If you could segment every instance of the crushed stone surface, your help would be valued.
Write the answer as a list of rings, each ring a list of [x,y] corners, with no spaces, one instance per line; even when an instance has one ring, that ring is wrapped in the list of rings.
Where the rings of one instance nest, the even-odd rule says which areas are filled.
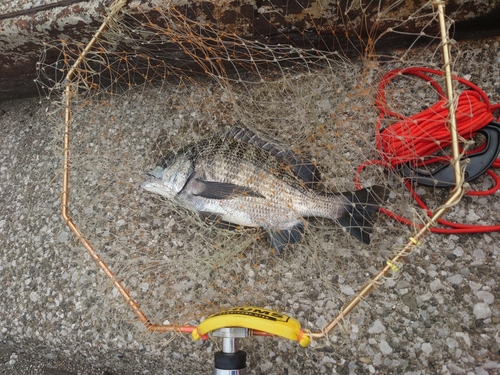
[[[218,252],[203,250],[213,237],[198,238],[196,226],[137,188],[149,163],[148,154],[160,128],[168,122],[172,140],[185,136],[178,128],[202,115],[189,108],[168,109],[169,93],[146,88],[139,94],[126,94],[112,102],[97,118],[81,116],[72,132],[82,161],[74,160],[71,184],[71,212],[106,260],[156,322],[195,324],[209,313],[239,303],[260,303],[296,317],[306,329],[317,330],[329,322],[341,308],[382,266],[394,243],[405,241],[395,236],[388,219],[381,219],[382,232],[375,235],[374,248],[361,247],[338,230],[330,238],[323,231],[317,232],[327,240],[317,252],[307,250],[308,243],[317,244],[313,239],[280,256],[266,256],[263,241],[250,241],[246,251],[233,254],[222,248],[222,267],[204,267],[199,258],[213,259]],[[0,102],[0,300],[0,374],[69,375],[81,374],[101,375],[213,373],[213,353],[221,348],[218,339],[195,343],[187,336],[147,332],[62,221],[60,207],[62,159],[61,130],[51,117],[49,105],[34,98]],[[328,338],[303,349],[297,343],[274,338],[253,337],[239,342],[248,355],[248,374],[462,374],[500,374],[500,233],[464,235],[433,235],[425,239],[393,278],[387,278]],[[493,102],[500,102],[500,41],[492,39],[477,47],[468,44],[460,47],[469,54],[454,67],[484,89]],[[451,215],[454,220],[500,221],[499,192],[485,200],[467,198]],[[245,241],[248,236],[233,234],[227,244]],[[115,154],[93,158],[105,146]],[[175,260],[190,261],[197,267],[181,267]],[[328,111],[330,103],[321,101],[320,107]],[[315,263],[310,259],[318,254],[325,256]],[[306,263],[308,272],[299,269]],[[347,129],[342,136],[352,136]]]

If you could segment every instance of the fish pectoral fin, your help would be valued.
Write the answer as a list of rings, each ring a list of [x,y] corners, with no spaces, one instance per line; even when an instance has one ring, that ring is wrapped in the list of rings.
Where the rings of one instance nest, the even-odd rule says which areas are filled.
[[[278,254],[283,248],[289,244],[293,244],[301,240],[304,232],[304,223],[300,223],[290,229],[285,229],[272,231],[268,231],[270,239],[272,248],[276,250]]]
[[[210,199],[230,199],[235,197],[244,195],[252,197],[265,198],[264,196],[259,193],[254,191],[250,188],[229,183],[225,183],[209,181],[205,181],[200,179],[197,179],[199,190],[193,195],[199,196]]]
[[[231,230],[235,230],[240,228],[240,226],[234,223],[222,220],[220,215],[215,214],[210,212],[202,211],[200,211],[199,214],[200,218],[206,223],[214,226],[221,229]]]

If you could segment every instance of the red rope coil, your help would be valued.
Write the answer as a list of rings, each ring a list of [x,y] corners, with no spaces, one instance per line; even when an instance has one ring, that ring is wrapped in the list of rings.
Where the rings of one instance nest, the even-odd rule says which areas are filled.
[[[448,127],[448,102],[441,87],[431,75],[442,76],[442,72],[434,69],[418,67],[396,69],[386,74],[381,80],[376,100],[376,105],[380,112],[376,130],[376,141],[377,149],[382,160],[370,160],[359,166],[355,180],[357,187],[361,188],[359,176],[363,169],[370,165],[381,165],[388,168],[395,167],[403,163],[410,163],[416,166],[428,165],[451,158],[431,156],[436,152],[450,145],[450,133]],[[417,77],[429,83],[436,91],[440,98],[434,105],[415,115],[408,117],[390,110],[387,105],[385,93],[386,86],[396,78],[404,75],[409,75]],[[454,76],[453,79],[468,88],[459,95],[456,110],[457,130],[460,136],[465,139],[470,139],[481,129],[494,121],[493,112],[500,108],[500,104],[491,105],[486,93],[473,83],[463,78]],[[432,232],[447,234],[472,233],[500,231],[500,225],[485,226],[454,223],[442,219],[437,222],[449,228],[431,228]],[[494,186],[486,191],[469,191],[467,195],[490,195],[496,192],[500,187],[500,177],[489,169],[486,173],[494,180]],[[415,192],[410,182],[406,181],[406,185],[412,196],[430,217],[432,214],[425,203]],[[413,222],[386,209],[381,209],[386,215],[412,227]],[[382,124],[387,117],[400,120],[382,129]],[[476,149],[468,152],[469,155],[480,151],[484,144]],[[496,159],[492,166],[500,168],[500,159]]]

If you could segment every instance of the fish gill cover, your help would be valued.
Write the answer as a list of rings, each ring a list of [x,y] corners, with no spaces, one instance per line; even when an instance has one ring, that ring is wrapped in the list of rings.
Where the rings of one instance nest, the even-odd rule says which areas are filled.
[[[357,167],[371,160],[385,160],[376,140],[377,122],[382,129],[400,120],[386,116],[382,118],[376,104],[380,81],[388,71],[420,65],[440,70],[441,60],[436,14],[430,3],[425,3],[403,18],[398,18],[398,7],[381,1],[374,16],[358,0],[339,6],[323,26],[337,33],[317,33],[310,24],[302,23],[299,29],[285,13],[286,25],[273,23],[273,13],[282,14],[287,9],[253,9],[251,15],[269,23],[269,35],[251,29],[252,37],[240,36],[238,27],[252,28],[247,10],[235,14],[235,30],[229,31],[223,25],[196,15],[196,6],[161,4],[146,11],[133,2],[122,10],[77,68],[72,85],[70,211],[79,228],[153,321],[196,325],[200,319],[225,307],[244,305],[268,307],[298,318],[307,329],[320,330],[393,252],[404,243],[426,219],[426,213],[415,204],[397,168],[389,163],[371,164],[361,171],[356,184]],[[292,155],[310,161],[322,174],[314,189],[325,194],[348,192],[378,184],[391,188],[384,207],[412,221],[409,227],[381,213],[375,215],[370,246],[347,234],[330,219],[308,217],[302,240],[274,252],[265,229],[240,225],[229,230],[200,219],[199,214],[174,201],[150,193],[141,188],[149,173],[170,154],[192,143],[210,147],[212,136],[230,131],[235,123],[279,144]],[[58,54],[60,59],[54,64],[39,63],[39,85],[54,126],[54,142],[59,144],[62,130],[64,76],[85,46],[79,41],[63,40],[46,46],[44,56]],[[81,308],[94,310],[97,318],[138,335],[143,331],[110,283],[99,273],[80,279],[82,293],[88,296],[88,304]],[[397,79],[386,83],[384,90],[386,108],[407,118],[435,104],[441,96],[421,77],[400,74]],[[481,220],[499,221],[498,212],[490,212],[486,198],[473,216],[462,203],[451,209],[449,216],[462,222]],[[417,191],[431,209],[440,206],[450,190],[418,186]],[[470,182],[477,190],[492,186],[489,176]],[[76,241],[71,246],[71,257],[89,259]],[[424,252],[440,246],[435,234],[423,243]],[[459,46],[454,46],[454,71],[461,72]],[[404,36],[405,43],[397,48],[389,48],[392,41]],[[408,31],[407,25],[418,20],[419,32]],[[407,121],[406,144],[413,144]],[[438,155],[450,155],[447,147],[437,151]],[[360,309],[356,318],[361,320],[365,313]],[[96,269],[90,262],[84,267]]]

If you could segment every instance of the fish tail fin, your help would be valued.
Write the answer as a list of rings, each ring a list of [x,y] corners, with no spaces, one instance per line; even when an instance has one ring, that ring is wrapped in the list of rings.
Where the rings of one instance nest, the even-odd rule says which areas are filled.
[[[374,223],[372,216],[378,211],[387,198],[388,192],[388,188],[380,185],[375,185],[370,187],[351,192],[341,194],[347,201],[341,216],[335,219],[348,232],[357,239],[366,244],[370,244],[370,235],[372,231]]]

